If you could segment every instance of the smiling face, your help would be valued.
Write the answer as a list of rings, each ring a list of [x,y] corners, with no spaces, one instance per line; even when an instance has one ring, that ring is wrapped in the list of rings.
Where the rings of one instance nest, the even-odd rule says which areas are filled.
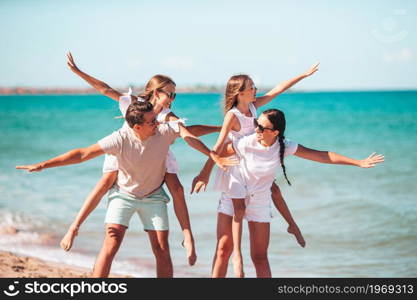
[[[159,123],[156,118],[156,114],[152,111],[144,113],[143,118],[144,121],[140,124],[135,124],[133,128],[135,132],[137,132],[141,137],[145,137],[146,138],[152,136],[156,134],[157,127]]]
[[[259,143],[270,146],[270,145],[274,144],[279,134],[279,131],[274,129],[273,125],[265,114],[261,114],[259,118],[257,120],[257,125],[255,129],[256,133],[256,138]]]
[[[176,86],[173,84],[168,84],[162,88],[155,90],[154,97],[156,105],[157,104],[165,108],[170,108],[172,103],[174,100],[176,96]]]
[[[248,80],[246,80],[245,86],[243,90],[239,92],[239,102],[245,102],[249,103],[257,101],[256,100],[256,95],[257,89],[252,80],[253,79],[248,78]]]

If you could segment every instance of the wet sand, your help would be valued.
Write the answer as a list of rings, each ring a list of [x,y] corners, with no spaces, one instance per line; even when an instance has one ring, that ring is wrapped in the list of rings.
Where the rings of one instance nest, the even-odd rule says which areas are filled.
[[[0,251],[0,277],[6,278],[87,278],[92,276],[91,270],[86,269],[63,264],[53,263],[30,257],[17,255],[13,253]],[[113,274],[109,277],[121,277],[125,278],[130,276],[124,276]]]

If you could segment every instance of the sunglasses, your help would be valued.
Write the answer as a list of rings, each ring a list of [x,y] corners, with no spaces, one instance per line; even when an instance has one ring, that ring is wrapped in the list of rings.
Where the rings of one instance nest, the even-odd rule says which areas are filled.
[[[254,119],[254,125],[256,129],[257,127],[262,134],[265,130],[267,130],[276,131],[272,128],[268,128],[264,127],[258,123],[257,119]]]
[[[144,122],[144,124],[155,125],[159,122],[157,120],[155,117],[152,121],[148,122]]]
[[[162,90],[158,90],[161,92],[167,95],[170,99],[174,100],[176,96],[176,93],[170,93],[166,91]]]

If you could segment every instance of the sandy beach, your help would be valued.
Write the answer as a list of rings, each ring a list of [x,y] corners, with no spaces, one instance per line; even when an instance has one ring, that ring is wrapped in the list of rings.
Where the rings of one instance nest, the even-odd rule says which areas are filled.
[[[17,255],[13,253],[0,251],[0,277],[3,278],[87,278],[92,276],[91,270],[83,268],[62,264],[53,263],[30,257]],[[112,273],[110,277],[121,277],[125,278],[130,276],[122,276]]]

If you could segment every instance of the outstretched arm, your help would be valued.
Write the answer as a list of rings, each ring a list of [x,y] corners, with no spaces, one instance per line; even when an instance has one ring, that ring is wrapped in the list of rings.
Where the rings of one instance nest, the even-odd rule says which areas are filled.
[[[221,126],[202,125],[192,125],[186,127],[189,132],[195,136],[199,137],[202,136],[216,132],[220,132],[221,128]]]
[[[26,165],[16,166],[16,169],[24,169],[30,172],[38,172],[46,168],[58,167],[73,164],[77,164],[96,157],[100,155],[104,154],[104,152],[98,144],[94,144],[85,148],[81,148],[75,149],[53,158],[36,164],[30,165]]]
[[[273,89],[268,92],[263,96],[257,98],[255,102],[255,107],[258,108],[270,102],[271,101],[280,94],[282,93],[303,79],[310,76],[315,73],[318,69],[319,63],[318,63],[314,65],[308,70],[302,74],[296,77],[289,80],[283,82],[274,87]]]
[[[236,165],[236,164],[235,160],[231,160],[226,158],[220,158],[220,156],[216,153],[214,151],[210,151],[203,142],[201,142],[198,138],[193,135],[181,124],[179,125],[180,129],[180,136],[192,147],[206,155],[216,163],[220,168],[225,169],[225,166]]]
[[[301,145],[298,145],[297,151],[293,154],[299,157],[309,160],[316,161],[321,163],[332,164],[351,165],[363,168],[370,168],[375,166],[376,164],[384,162],[384,155],[377,155],[373,153],[368,157],[364,159],[360,160],[353,159],[333,152],[325,151],[319,151],[307,148]]]
[[[191,188],[191,194],[194,192],[198,193],[202,188],[205,192],[209,179],[210,175],[214,166],[214,162],[210,159],[208,159],[199,174],[193,180]],[[233,113],[227,112],[219,136],[213,149],[214,153],[222,153],[224,147],[224,143],[226,139],[228,134],[232,129],[237,121],[237,120]]]
[[[216,132],[220,132],[221,128],[221,126],[201,125],[192,125],[190,126],[186,126],[186,128],[189,132],[190,133],[195,136],[198,137]],[[167,115],[167,121],[175,121],[180,119],[172,112]]]
[[[69,66],[70,70],[83,79],[95,89],[102,94],[116,101],[119,101],[119,99],[123,94],[107,85],[107,84],[95,78],[80,70],[75,63],[71,53],[70,51],[67,55],[67,65]],[[135,98],[137,97],[133,96],[131,97]]]

